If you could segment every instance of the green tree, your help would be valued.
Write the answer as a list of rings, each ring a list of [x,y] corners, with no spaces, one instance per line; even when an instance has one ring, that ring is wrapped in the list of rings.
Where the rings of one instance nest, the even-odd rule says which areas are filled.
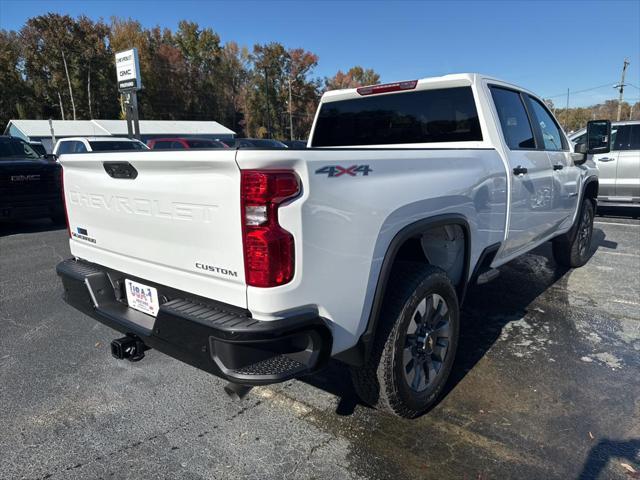
[[[24,118],[27,107],[25,103],[26,99],[31,98],[29,85],[24,77],[22,69],[22,63],[20,40],[16,33],[12,31],[0,30],[0,90],[2,93],[0,96],[0,128],[4,129],[4,127],[8,121],[13,118]]]
[[[74,20],[67,15],[50,14],[34,17],[28,20],[20,32],[20,36],[25,73],[33,87],[35,96],[38,101],[36,116],[47,116],[57,103],[60,117],[65,119],[65,105],[71,117],[75,119],[77,114],[72,77],[76,74],[79,60],[77,53],[78,45],[76,41],[74,27]]]

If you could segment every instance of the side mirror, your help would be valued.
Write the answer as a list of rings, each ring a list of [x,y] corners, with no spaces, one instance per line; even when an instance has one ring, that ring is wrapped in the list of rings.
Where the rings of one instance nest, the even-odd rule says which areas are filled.
[[[55,154],[51,153],[46,153],[44,156],[44,158],[48,161],[52,162],[56,162],[58,157]]]
[[[586,154],[594,154],[609,153],[611,146],[611,122],[608,120],[596,120],[587,122]]]

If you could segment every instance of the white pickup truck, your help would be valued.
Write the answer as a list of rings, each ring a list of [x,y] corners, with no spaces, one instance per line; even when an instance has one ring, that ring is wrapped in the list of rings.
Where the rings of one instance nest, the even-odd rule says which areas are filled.
[[[538,97],[519,87],[477,74],[454,75],[328,92],[321,98],[307,150],[239,150],[145,151],[62,155],[64,192],[72,258],[57,265],[68,304],[126,335],[111,344],[113,356],[138,361],[150,347],[230,381],[227,390],[242,396],[250,386],[273,383],[313,373],[333,357],[351,366],[355,387],[365,402],[401,416],[414,417],[424,413],[439,397],[452,367],[458,342],[460,309],[468,284],[489,281],[497,272],[495,268],[551,239],[557,263],[573,268],[588,260],[599,177],[590,155],[609,151],[609,121],[589,122],[587,142],[574,151],[556,120]]]

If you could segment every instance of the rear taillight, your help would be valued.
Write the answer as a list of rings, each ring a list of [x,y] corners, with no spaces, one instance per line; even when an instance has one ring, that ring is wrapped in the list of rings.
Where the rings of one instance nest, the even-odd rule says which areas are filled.
[[[406,81],[387,84],[374,85],[357,88],[357,93],[363,96],[368,95],[392,92],[396,91],[407,90],[415,89],[417,85],[417,80],[410,81]]]
[[[241,201],[243,228],[243,239],[246,281],[248,285],[256,287],[272,287],[288,283],[294,276],[294,239],[290,232],[283,229],[278,222],[278,208],[285,201],[300,194],[300,185],[298,177],[292,170],[243,170],[241,174]]]
[[[68,212],[66,204],[65,194],[64,187],[64,170],[62,166],[60,166],[60,192],[62,199],[62,203],[64,208],[65,216],[65,221],[69,238],[71,238],[71,233],[70,229]]]

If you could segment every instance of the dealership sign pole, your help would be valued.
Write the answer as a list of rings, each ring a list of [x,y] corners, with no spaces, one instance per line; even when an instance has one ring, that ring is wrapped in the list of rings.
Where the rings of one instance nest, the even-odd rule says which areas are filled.
[[[139,119],[137,99],[137,93],[142,87],[137,48],[124,51],[115,54],[118,88],[123,96],[126,110],[126,119],[127,123],[128,137],[140,140],[140,134]]]

